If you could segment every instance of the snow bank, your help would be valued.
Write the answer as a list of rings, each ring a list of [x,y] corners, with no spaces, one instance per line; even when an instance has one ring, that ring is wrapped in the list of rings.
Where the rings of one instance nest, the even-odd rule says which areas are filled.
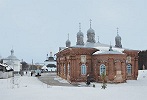
[[[139,78],[139,80],[143,80],[147,78],[147,70],[139,70],[138,80]]]

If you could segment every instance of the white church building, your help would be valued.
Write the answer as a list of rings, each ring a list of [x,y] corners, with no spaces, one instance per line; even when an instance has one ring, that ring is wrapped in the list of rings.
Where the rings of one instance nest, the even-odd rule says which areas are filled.
[[[20,72],[21,68],[21,64],[19,59],[14,55],[14,50],[12,48],[11,53],[11,55],[6,58],[3,59],[3,63],[5,64],[5,63],[11,67],[14,71],[16,73]]]
[[[47,69],[47,71],[54,72],[57,70],[56,63],[56,61],[52,55],[52,52],[50,52],[50,54],[49,58],[47,53],[47,58],[44,62],[44,67],[43,65],[42,69]]]

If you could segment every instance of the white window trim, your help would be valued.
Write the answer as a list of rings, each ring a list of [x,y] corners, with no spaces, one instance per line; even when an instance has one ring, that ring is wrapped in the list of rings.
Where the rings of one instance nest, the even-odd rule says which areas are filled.
[[[100,67],[100,75],[102,75],[102,69],[105,69],[104,71],[106,76],[106,67],[104,64],[101,64]],[[103,67],[105,68],[102,68]]]
[[[81,75],[86,75],[87,71],[87,68],[85,64],[82,64],[81,67]]]
[[[127,71],[128,75],[131,75],[132,73],[132,65],[131,64],[127,64]]]

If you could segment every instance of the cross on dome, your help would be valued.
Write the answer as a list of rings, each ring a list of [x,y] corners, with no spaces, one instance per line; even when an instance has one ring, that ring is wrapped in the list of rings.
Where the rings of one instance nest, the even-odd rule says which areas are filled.
[[[90,18],[90,27],[91,29],[91,24],[92,20]]]
[[[69,32],[68,34],[68,41],[69,39]]]
[[[79,23],[79,31],[81,31],[81,23]]]
[[[119,28],[117,26],[117,33],[118,35],[118,30]]]

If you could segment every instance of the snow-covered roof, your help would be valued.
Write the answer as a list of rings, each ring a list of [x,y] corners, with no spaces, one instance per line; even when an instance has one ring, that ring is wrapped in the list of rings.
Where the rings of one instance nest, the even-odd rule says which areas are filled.
[[[116,51],[98,51],[96,52],[92,55],[99,54],[124,54],[124,53]]]
[[[104,44],[99,42],[95,43],[86,42],[84,46],[80,45],[76,45],[71,47],[84,48],[94,48],[100,50],[94,53],[95,54],[101,54],[99,53],[104,54],[124,54],[122,52],[126,49],[122,48],[118,48],[114,46],[112,47],[113,51],[109,51],[110,47],[110,45]]]
[[[48,68],[44,65],[41,69],[46,69]]]
[[[95,43],[86,42],[84,46],[87,47],[109,47],[111,45],[104,44],[99,42]]]
[[[7,66],[6,68],[7,70],[11,70],[14,69],[9,66]]]
[[[69,47],[59,47],[59,51],[61,51]]]
[[[13,68],[6,64],[0,63],[0,67],[1,66],[6,68],[6,70],[12,70]]]
[[[79,48],[94,48],[98,50],[100,50],[94,53],[95,54],[125,54],[122,52],[126,49],[124,48],[120,48],[113,46],[112,47],[113,51],[109,51],[110,47],[110,45],[101,43],[100,42],[94,43],[86,42],[84,46],[82,45],[75,45],[70,47]]]
[[[112,46],[113,51],[109,51],[110,47],[111,46],[105,46],[107,45],[103,46],[102,45],[94,47],[95,48],[99,50],[100,51],[98,51],[93,54],[123,54],[124,49],[122,48],[117,48],[113,46],[113,48]]]
[[[9,65],[1,63],[0,63],[0,66],[4,66],[5,67]]]
[[[19,60],[16,56],[12,55],[9,56],[5,59],[8,59]]]

